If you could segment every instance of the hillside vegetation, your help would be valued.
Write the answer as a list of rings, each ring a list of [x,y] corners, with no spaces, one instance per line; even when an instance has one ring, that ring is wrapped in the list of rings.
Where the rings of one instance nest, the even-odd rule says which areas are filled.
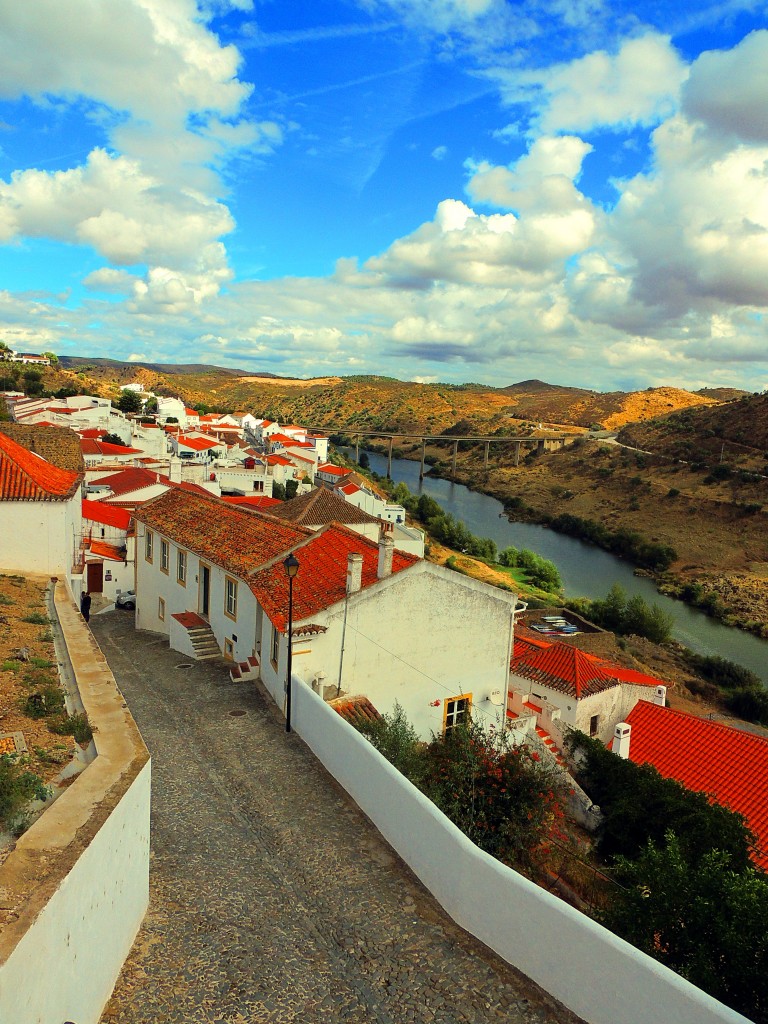
[[[381,429],[439,434],[457,427],[463,432],[521,434],[539,423],[584,428],[599,424],[612,430],[634,419],[642,419],[694,405],[713,404],[714,398],[673,388],[658,388],[640,392],[599,392],[527,381],[499,389],[477,384],[424,384],[374,376],[316,378],[312,380],[286,379],[218,367],[128,363],[107,360],[63,358],[60,370],[46,375],[57,388],[69,385],[114,397],[120,386],[135,380],[159,394],[179,395],[189,404],[228,411],[246,411],[280,420],[331,428],[346,425],[370,430]]]

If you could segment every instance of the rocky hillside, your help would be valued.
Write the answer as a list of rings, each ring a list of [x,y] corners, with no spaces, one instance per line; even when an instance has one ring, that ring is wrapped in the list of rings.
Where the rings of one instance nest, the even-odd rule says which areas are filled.
[[[768,455],[768,394],[748,396],[716,406],[691,408],[662,417],[628,425],[618,434],[618,440],[622,443],[674,459],[691,462],[731,464],[761,470]]]

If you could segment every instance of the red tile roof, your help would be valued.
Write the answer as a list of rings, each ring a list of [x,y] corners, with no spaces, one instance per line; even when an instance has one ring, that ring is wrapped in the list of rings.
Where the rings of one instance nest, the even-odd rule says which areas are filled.
[[[222,500],[228,503],[248,508],[266,509],[283,504],[279,499],[261,495],[249,496],[222,496]]]
[[[94,438],[88,437],[82,437],[80,444],[81,450],[84,455],[93,455],[114,456],[132,454],[142,454],[143,450],[131,447],[118,445],[111,443],[100,441]]]
[[[330,464],[325,464],[318,467],[318,472],[328,475],[339,476],[346,476],[349,472],[349,470]]]
[[[38,455],[21,446],[4,433],[0,432],[0,500],[41,501],[53,501],[69,499],[75,492],[82,478],[80,473],[56,467]]]
[[[758,838],[758,850],[753,859],[764,870],[768,869],[768,739],[751,733],[646,701],[639,701],[625,720],[632,726],[628,758],[637,764],[650,763],[665,777],[675,779],[689,789],[709,794],[713,800],[743,814],[749,827]]]
[[[275,433],[270,436],[269,441],[270,445],[271,444],[279,443],[284,445],[287,444],[291,444],[295,442],[295,439],[284,434],[280,433]]]
[[[220,446],[221,441],[199,437],[194,438],[180,434],[177,440],[178,443],[194,450],[203,451]]]
[[[93,555],[119,561],[125,561],[125,552],[121,548],[101,540],[91,540],[89,552]]]
[[[120,495],[159,483],[170,484],[170,480],[157,472],[140,467],[128,467],[111,475],[99,478],[98,484],[108,486],[115,495]]]
[[[289,525],[261,512],[239,508],[212,496],[194,494],[179,488],[174,488],[136,509],[135,518],[157,532],[180,544],[243,579],[252,571],[281,556],[313,535],[309,530]]]
[[[285,501],[273,514],[282,519],[309,526],[318,526],[333,522],[349,524],[381,526],[381,521],[353,505],[327,488],[319,487],[306,494]]]
[[[88,428],[86,429],[79,429],[77,432],[81,438],[91,438],[98,439],[104,437],[109,432],[103,428]]]
[[[277,454],[269,454],[265,460],[268,465],[284,465],[282,466],[292,465],[290,459]]]
[[[82,503],[82,514],[84,519],[106,525],[128,530],[131,520],[131,514],[125,509],[103,504],[102,502],[84,499]]]
[[[293,584],[294,621],[298,623],[343,600],[346,592],[347,559],[350,552],[363,555],[362,578],[362,589],[377,583],[378,544],[341,525],[333,524],[312,535],[312,539],[295,553],[301,566]],[[251,577],[251,589],[271,621],[280,629],[285,629],[288,598],[288,582],[281,559]],[[407,568],[421,559],[396,549],[393,553],[393,574]]]
[[[523,637],[516,636],[513,656],[510,667],[513,673],[579,699],[598,693],[624,682],[644,686],[667,686],[671,685],[659,679],[631,669],[626,669],[567,644],[560,642],[547,643],[527,635]],[[525,643],[527,648],[517,647]]]
[[[329,704],[340,716],[354,726],[379,721],[382,717],[370,700],[364,696],[338,698]]]

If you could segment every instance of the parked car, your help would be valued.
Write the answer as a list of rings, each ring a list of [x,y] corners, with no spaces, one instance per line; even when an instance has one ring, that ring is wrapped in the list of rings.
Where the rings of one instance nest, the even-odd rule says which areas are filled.
[[[136,595],[134,590],[127,590],[118,594],[115,600],[115,607],[118,608],[134,610],[136,606]]]

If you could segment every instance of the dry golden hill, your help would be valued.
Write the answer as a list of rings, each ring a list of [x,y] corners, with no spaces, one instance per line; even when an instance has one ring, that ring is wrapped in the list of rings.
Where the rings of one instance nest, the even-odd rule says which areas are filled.
[[[464,433],[525,433],[539,423],[588,428],[596,423],[611,429],[635,419],[643,419],[697,404],[712,404],[714,399],[673,388],[658,388],[640,392],[606,394],[577,388],[568,388],[533,380],[498,389],[476,384],[422,384],[375,376],[325,377],[306,380],[277,378],[270,375],[249,375],[245,371],[206,366],[163,366],[159,364],[122,363],[108,360],[61,360],[74,386],[89,386],[102,395],[117,396],[120,385],[137,380],[158,394],[179,395],[189,404],[230,411],[246,410],[280,420],[328,428],[351,427],[437,434],[458,428]]]
[[[642,423],[631,423],[619,433],[618,440],[622,443],[643,449],[673,459],[707,464],[720,463],[746,468],[761,470],[768,453],[768,394],[748,396],[712,407],[692,408]]]
[[[599,426],[609,430],[615,430],[630,422],[640,421],[692,406],[717,404],[715,398],[670,387],[650,388],[644,391],[603,393],[575,388],[556,387],[534,380],[519,383],[503,390],[515,401],[515,414],[542,421],[567,423],[584,427]]]

